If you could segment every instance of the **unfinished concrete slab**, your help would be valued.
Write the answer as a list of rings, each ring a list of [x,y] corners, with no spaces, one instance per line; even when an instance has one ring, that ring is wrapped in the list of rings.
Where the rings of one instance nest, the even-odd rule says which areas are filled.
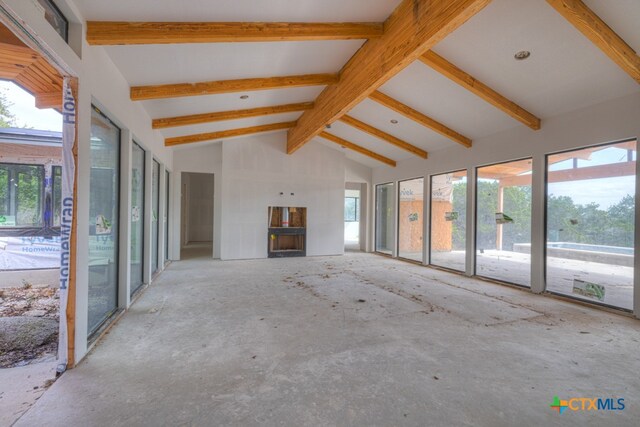
[[[370,254],[352,253],[345,256],[221,262],[205,258],[174,262],[78,367],[64,374],[19,421],[16,426],[108,425],[112,426],[307,425],[482,425],[491,426],[534,425],[602,425],[635,426],[639,417],[640,381],[635,373],[640,369],[638,320],[571,303]],[[554,397],[625,398],[626,408],[621,411],[567,411],[561,415],[549,408]]]

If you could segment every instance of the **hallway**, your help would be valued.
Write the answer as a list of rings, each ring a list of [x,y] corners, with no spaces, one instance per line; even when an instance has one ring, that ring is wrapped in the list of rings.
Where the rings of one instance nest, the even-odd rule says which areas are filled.
[[[20,426],[77,426],[341,425],[515,425],[526,419],[528,425],[551,425],[560,415],[549,408],[554,397],[623,397],[627,406],[625,411],[573,412],[562,414],[563,425],[606,424],[637,425],[640,381],[635,373],[640,370],[638,348],[640,337],[636,320],[562,301],[374,255],[351,252],[345,256],[221,262],[202,258],[172,263],[78,367],[65,373],[15,425]]]

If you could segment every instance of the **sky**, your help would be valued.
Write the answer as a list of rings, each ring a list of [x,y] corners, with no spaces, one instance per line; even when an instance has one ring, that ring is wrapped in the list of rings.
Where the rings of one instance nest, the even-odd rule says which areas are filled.
[[[45,109],[41,110],[36,108],[34,97],[19,87],[10,82],[0,80],[0,91],[5,94],[6,98],[12,105],[8,108],[16,117],[17,127],[29,127],[37,130],[62,131],[62,115],[53,109]]]

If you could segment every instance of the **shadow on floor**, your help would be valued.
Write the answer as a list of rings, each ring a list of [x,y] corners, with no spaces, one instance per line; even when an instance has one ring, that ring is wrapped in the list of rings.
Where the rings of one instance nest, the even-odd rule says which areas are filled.
[[[209,258],[213,258],[212,245],[211,243],[199,243],[195,244],[190,244],[186,246],[181,249],[181,260],[188,260]]]

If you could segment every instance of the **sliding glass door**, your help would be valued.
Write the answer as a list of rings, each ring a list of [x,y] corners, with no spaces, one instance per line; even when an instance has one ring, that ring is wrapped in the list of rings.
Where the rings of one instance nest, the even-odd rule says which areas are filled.
[[[422,262],[423,258],[423,234],[424,186],[424,178],[416,178],[418,179],[407,180],[399,182],[399,204],[398,227],[398,256],[410,260]]]
[[[159,198],[160,192],[159,188],[160,178],[160,165],[154,158],[152,169],[152,222],[151,226],[152,236],[152,244],[151,259],[152,273],[156,273],[159,268],[159,247],[158,243],[159,229]]]
[[[394,243],[394,214],[395,194],[394,189],[395,185],[391,182],[386,184],[381,184],[376,186],[376,227],[375,231],[376,239],[376,251],[385,254],[392,255]]]
[[[118,309],[118,279],[119,267],[118,263],[119,251],[118,247],[119,210],[120,140],[120,129],[101,113],[94,108],[92,112],[90,150],[91,163],[90,180],[90,200],[89,261],[88,332],[91,336]]]
[[[476,275],[529,287],[531,286],[531,264],[530,260],[531,246],[531,176],[531,158],[477,168],[476,197]]]
[[[165,263],[169,261],[169,205],[169,189],[170,175],[169,171],[165,171],[165,198],[164,221],[164,261]]]
[[[144,238],[144,199],[145,177],[145,151],[134,141],[132,151],[132,168],[131,211],[131,248],[130,287],[132,295],[137,290],[143,285],[143,268]]]
[[[465,271],[466,261],[466,222],[467,200],[467,170],[453,172],[431,176],[431,209],[430,264],[459,271]]]
[[[633,308],[634,246],[635,220],[635,192],[637,145],[636,140],[622,142],[577,150],[547,156],[547,218],[546,229],[547,239],[546,250],[547,290],[556,293],[584,300],[630,310]]]

